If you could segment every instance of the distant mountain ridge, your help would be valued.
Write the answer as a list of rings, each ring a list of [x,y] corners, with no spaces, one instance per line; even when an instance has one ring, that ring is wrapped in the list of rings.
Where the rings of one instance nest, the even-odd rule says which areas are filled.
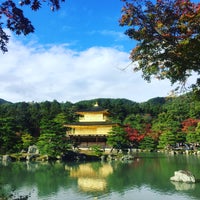
[[[125,99],[127,98],[100,98],[85,100],[81,100],[74,103],[75,104],[87,104],[93,102],[97,102],[101,104],[103,102],[110,101],[114,100],[112,101],[122,101],[120,102],[129,104],[136,103],[140,103],[138,104],[146,103],[159,104],[163,104],[167,101],[165,101],[165,97],[155,97],[143,102],[137,102],[133,100]],[[12,104],[13,102],[8,101],[4,99],[0,98],[0,104],[5,104],[7,103]],[[47,101],[48,102],[52,102],[54,101],[50,101],[44,100],[43,102]],[[16,103],[20,103],[22,102],[18,102]],[[25,103],[29,103],[31,102],[27,102]],[[57,101],[56,99],[55,101]],[[36,101],[35,103],[37,103]]]
[[[0,104],[1,104],[12,103],[10,102],[0,98]]]

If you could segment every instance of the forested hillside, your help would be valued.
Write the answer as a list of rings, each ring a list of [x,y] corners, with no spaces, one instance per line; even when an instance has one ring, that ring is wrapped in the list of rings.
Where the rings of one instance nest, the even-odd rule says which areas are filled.
[[[191,98],[189,94],[172,98],[164,98],[158,97],[142,103],[135,102],[125,99],[111,99],[105,98],[82,101],[75,103],[67,102],[47,101],[39,103],[35,102],[25,102],[13,103],[0,99],[0,153],[18,152],[23,149],[26,150],[30,144],[36,144],[44,150],[44,153],[55,154],[55,150],[59,154],[71,146],[65,135],[66,130],[62,124],[74,122],[78,119],[74,112],[80,109],[90,108],[96,101],[102,107],[109,110],[111,120],[128,126],[127,132],[133,135],[131,142],[138,147],[143,148],[164,148],[168,145],[174,145],[177,143],[189,143],[197,145],[200,141],[200,102]],[[45,148],[49,144],[51,148]]]

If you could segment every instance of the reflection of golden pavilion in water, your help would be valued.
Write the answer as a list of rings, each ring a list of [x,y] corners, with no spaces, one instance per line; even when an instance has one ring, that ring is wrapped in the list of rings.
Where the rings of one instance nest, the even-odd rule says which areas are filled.
[[[70,170],[70,177],[73,177],[78,179],[78,185],[81,190],[86,192],[99,191],[103,191],[105,190],[107,186],[106,177],[111,174],[113,173],[113,169],[111,165],[109,164],[104,164],[98,168],[97,169],[93,167],[93,163],[89,163],[85,164],[80,164],[78,168],[69,168],[67,167],[65,168]]]

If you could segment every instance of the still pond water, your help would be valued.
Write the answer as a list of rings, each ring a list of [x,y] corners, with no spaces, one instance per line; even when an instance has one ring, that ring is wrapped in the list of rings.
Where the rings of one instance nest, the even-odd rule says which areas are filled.
[[[172,200],[195,200],[200,199],[200,183],[193,184],[179,183],[173,183],[169,180],[176,170],[189,170],[194,174],[196,178],[200,178],[200,157],[181,155],[174,156],[158,154],[140,154],[138,159],[131,162],[119,162],[115,161],[111,162],[70,163],[35,163],[17,162],[6,164],[0,164],[0,200],[3,193],[4,194],[8,194],[12,191],[16,198],[22,195],[29,195],[28,200],[81,200],[88,199],[95,200],[99,199],[120,200],[127,200],[131,199],[140,200],[165,200],[163,199]]]

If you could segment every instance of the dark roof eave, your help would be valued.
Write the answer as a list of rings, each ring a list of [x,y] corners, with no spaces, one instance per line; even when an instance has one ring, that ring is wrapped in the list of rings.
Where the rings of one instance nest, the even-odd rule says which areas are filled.
[[[66,127],[71,126],[77,126],[75,125],[80,126],[85,126],[88,125],[86,126],[90,125],[91,126],[102,125],[106,126],[104,125],[120,125],[118,123],[108,122],[78,122],[76,123],[67,124],[63,125]]]

